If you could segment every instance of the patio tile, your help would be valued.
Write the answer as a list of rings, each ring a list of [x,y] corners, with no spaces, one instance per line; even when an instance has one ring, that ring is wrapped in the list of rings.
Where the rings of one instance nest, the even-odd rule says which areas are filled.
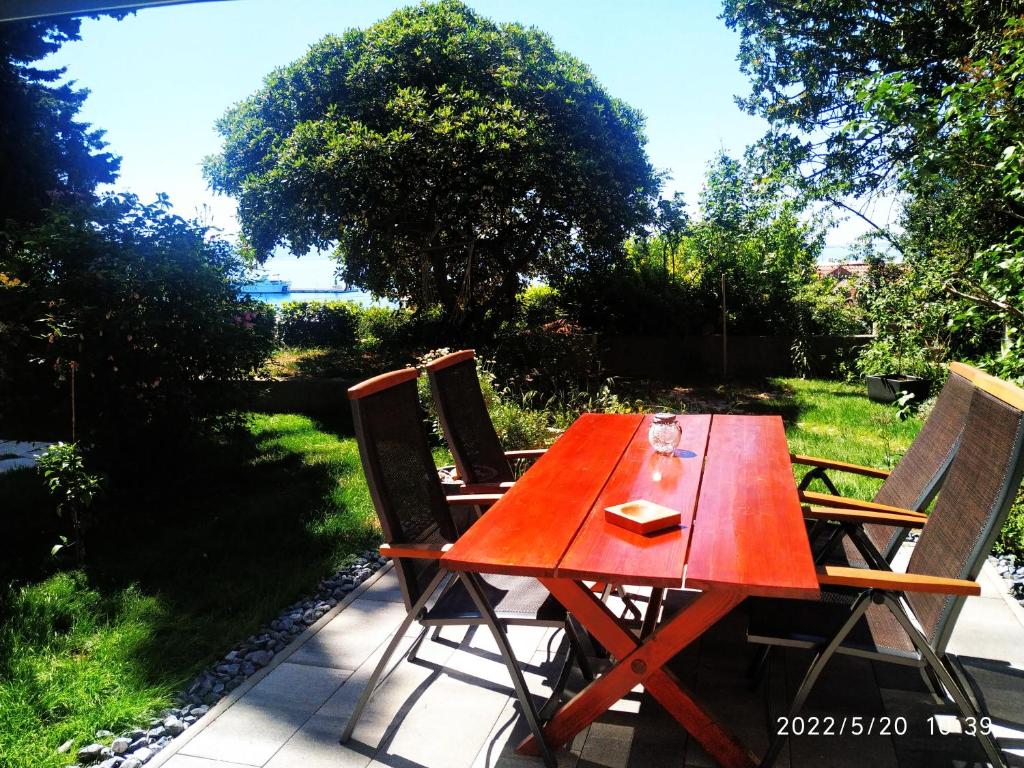
[[[1008,590],[1007,584],[991,565],[990,563],[986,562],[979,575],[977,580],[981,587],[981,598],[996,598],[1002,600],[1004,595]]]
[[[962,735],[957,727],[949,727],[955,723],[955,708],[951,705],[938,703],[932,696],[924,695],[918,690],[907,691],[890,688],[879,688],[880,694],[887,713],[893,717],[905,718],[907,729],[905,735],[894,735],[892,739],[900,768],[930,768],[942,766],[985,764],[985,757],[977,738]],[[944,730],[951,731],[948,735],[938,735],[938,731],[932,731],[928,722],[938,715],[940,719],[935,721],[934,729],[941,723]]]
[[[248,764],[229,762],[218,760],[213,760],[181,754],[178,754],[171,757],[167,762],[163,763],[163,768],[251,768]]]
[[[376,749],[354,739],[349,744],[343,745],[338,741],[344,721],[336,717],[317,714],[309,719],[266,764],[266,768],[364,768],[369,764]]]
[[[261,766],[309,719],[311,713],[302,710],[252,703],[243,698],[218,717],[216,721],[183,747],[181,753],[197,757]]]
[[[950,640],[949,650],[959,656],[998,659],[1006,662],[1020,670],[1024,670],[1024,645],[1021,628],[1010,608],[1002,600],[968,599],[965,603],[959,619]]]
[[[696,656],[693,675],[688,686],[694,693],[696,700],[710,712],[718,722],[723,723],[743,746],[760,756],[767,749],[773,727],[769,719],[785,712],[788,703],[785,659],[779,653],[774,657],[762,685],[753,691],[747,674],[751,661],[758,649],[745,640],[746,616],[742,607],[725,616],[701,639]],[[687,745],[686,766],[709,768],[718,765],[695,740],[690,739]],[[788,746],[780,755],[776,763],[779,768],[786,768],[789,764]]]
[[[364,710],[352,737],[352,748],[359,748],[355,742],[377,747],[390,729],[400,727],[403,719],[418,708],[420,699],[424,693],[444,672],[445,665],[455,651],[452,647],[425,639],[420,648],[416,661],[410,662],[405,657],[414,639],[407,638],[402,641]],[[384,649],[383,642],[380,648],[360,666],[317,712],[317,717],[334,718],[336,734],[340,733],[352,711]]]
[[[270,707],[284,707],[302,710],[312,714],[341,686],[350,675],[351,671],[314,667],[286,662],[274,669],[250,691],[246,694],[245,699],[248,703]]]
[[[349,673],[336,670],[310,667],[285,663],[279,666],[182,749],[183,754],[217,760],[263,765],[288,739],[342,684]]]
[[[371,767],[376,768],[401,762],[431,768],[470,768],[484,740],[509,700],[505,693],[459,679],[441,672],[415,701],[415,709],[408,712],[386,740]],[[460,654],[456,653],[449,663],[457,669]]]
[[[529,728],[515,700],[509,697],[489,733],[484,738],[473,763],[473,768],[538,768],[539,759],[517,755],[513,749],[529,734]],[[536,652],[524,667],[524,675],[528,687],[535,697],[548,697],[551,692],[551,687],[564,660],[564,656],[551,656],[544,650]],[[586,729],[577,735],[570,746],[559,750],[556,754],[559,768],[576,768],[590,729]],[[582,679],[576,671],[578,685],[582,688]]]
[[[396,572],[393,568],[380,577],[368,588],[360,595],[359,599],[376,601],[393,602],[405,604]]]
[[[840,718],[860,716],[865,719],[886,715],[871,662],[865,659],[836,654],[823,671],[801,714],[806,718],[811,716]],[[845,734],[832,736],[803,736],[788,739],[792,766],[828,765],[832,768],[857,768],[868,764],[875,768],[898,767],[895,749],[891,736]],[[791,701],[811,660],[810,652],[786,648],[785,657],[787,674],[786,701]]]
[[[351,670],[357,669],[380,645],[385,637],[395,632],[407,614],[404,605],[390,602],[360,598],[355,600],[293,654],[288,661],[292,663]],[[420,627],[413,622],[406,634],[413,635],[418,634]]]

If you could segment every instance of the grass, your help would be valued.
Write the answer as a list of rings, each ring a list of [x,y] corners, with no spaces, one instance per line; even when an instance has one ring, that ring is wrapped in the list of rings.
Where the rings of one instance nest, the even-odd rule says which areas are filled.
[[[920,428],[922,421],[915,416],[902,421],[895,406],[870,402],[864,394],[863,386],[817,380],[782,379],[774,381],[781,391],[770,396],[765,405],[769,411],[775,403],[795,405],[787,420],[787,436],[792,453],[819,456],[877,468],[890,468],[898,462]],[[881,481],[840,473],[829,473],[843,495],[870,499]],[[798,476],[802,477],[807,468],[797,468]],[[825,489],[812,486],[816,491]]]
[[[243,433],[166,468],[163,476],[110,495],[105,502],[105,521],[89,537],[89,568],[84,572],[56,572],[46,553],[53,541],[54,526],[35,531],[49,500],[31,489],[39,482],[34,472],[16,472],[0,477],[5,518],[30,520],[15,532],[22,555],[14,567],[8,563],[5,580],[19,577],[9,569],[38,574],[9,590],[0,623],[0,763],[6,768],[55,768],[71,762],[55,750],[68,738],[81,747],[98,728],[125,729],[169,704],[171,696],[199,671],[356,553],[376,544],[380,535],[365,484],[354,439],[325,432],[306,417],[292,415],[254,415]]]

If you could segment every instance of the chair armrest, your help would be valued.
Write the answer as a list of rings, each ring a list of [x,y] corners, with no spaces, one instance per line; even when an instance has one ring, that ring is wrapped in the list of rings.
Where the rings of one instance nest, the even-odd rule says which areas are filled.
[[[538,458],[546,453],[548,449],[533,449],[521,450],[505,451],[505,457],[511,460],[522,459]]]
[[[386,557],[395,558],[429,559],[433,560],[440,559],[450,548],[452,544],[444,544],[439,548],[435,545],[424,543],[395,542],[382,544],[379,548],[380,554]]]
[[[799,491],[798,494],[801,502],[826,507],[875,512],[927,520],[927,515],[918,511],[847,497],[837,496],[809,491]]]
[[[978,596],[981,591],[980,585],[973,581],[940,577],[922,574],[891,572],[828,565],[817,568],[818,578],[821,585],[841,586],[904,592],[921,592],[955,595]]]
[[[476,506],[489,506],[502,498],[502,494],[498,493],[473,494],[467,493],[451,496],[446,496],[446,500],[449,506],[469,505]]]
[[[925,523],[925,518],[916,515],[912,516],[881,512],[835,508],[813,507],[803,507],[804,518],[819,520],[829,520],[848,523],[871,523],[912,528],[922,528]]]
[[[514,486],[514,481],[507,481],[499,483],[489,483],[465,484],[458,489],[460,494],[502,494]]]
[[[878,469],[824,458],[795,454],[790,454],[791,461],[796,464],[807,465],[849,473],[884,479],[891,475],[889,470]]]

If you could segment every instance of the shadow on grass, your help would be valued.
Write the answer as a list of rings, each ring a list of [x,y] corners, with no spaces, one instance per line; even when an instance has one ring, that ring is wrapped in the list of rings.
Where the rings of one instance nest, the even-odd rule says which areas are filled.
[[[151,685],[173,687],[257,629],[351,555],[376,545],[379,535],[353,440],[333,433],[301,415],[254,415],[249,428],[197,445],[165,462],[150,462],[152,469],[117,488],[104,499],[101,522],[88,535],[87,586],[104,598],[132,590],[157,598],[159,606],[140,618],[148,626],[128,640],[118,654],[130,657],[135,677]],[[5,581],[32,582],[50,575],[55,567],[38,553],[47,552],[55,536],[30,530],[39,519],[39,504],[48,501],[44,493],[27,504],[5,505],[8,515],[24,521],[21,543],[31,554],[16,563],[5,562]],[[39,479],[32,473],[21,481],[28,486]],[[117,620],[106,616],[100,623]]]

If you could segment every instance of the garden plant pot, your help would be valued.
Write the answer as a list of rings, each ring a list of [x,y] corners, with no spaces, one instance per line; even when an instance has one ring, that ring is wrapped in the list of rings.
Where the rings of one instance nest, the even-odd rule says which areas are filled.
[[[918,403],[926,398],[930,389],[930,381],[916,376],[892,374],[888,375],[865,376],[869,400],[884,403],[893,403],[900,397],[902,392],[912,393]]]

